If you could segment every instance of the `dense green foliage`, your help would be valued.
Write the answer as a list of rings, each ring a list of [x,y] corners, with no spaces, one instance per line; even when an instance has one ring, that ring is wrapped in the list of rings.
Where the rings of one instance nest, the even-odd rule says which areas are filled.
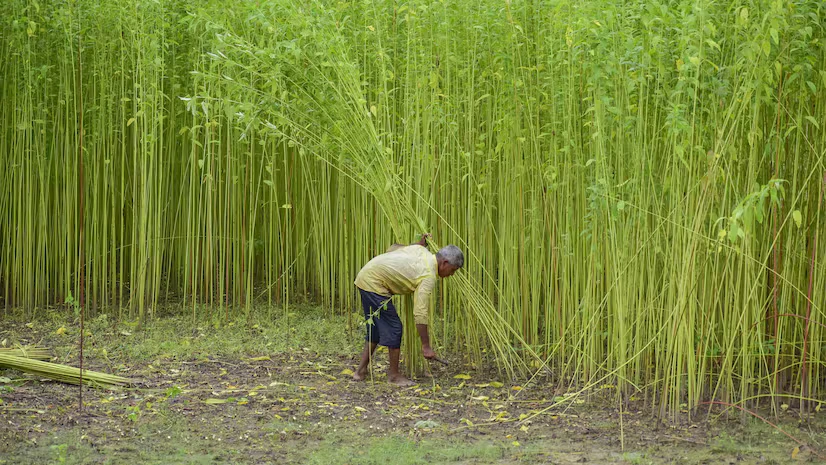
[[[457,243],[467,252],[467,268],[442,286],[434,320],[448,346],[480,358],[492,350],[505,371],[523,374],[547,361],[559,384],[616,383],[625,394],[642,390],[666,414],[711,398],[753,403],[768,395],[823,396],[826,279],[823,202],[826,143],[826,56],[823,3],[814,1],[636,2],[539,0],[526,2],[338,2],[155,0],[50,1],[10,0],[0,6],[0,286],[5,306],[35,308],[83,294],[87,309],[124,308],[144,319],[163,301],[225,305],[227,314],[246,311],[258,300],[280,305],[307,294],[334,309],[355,309],[353,277],[362,264],[391,244],[428,229],[439,243]]]

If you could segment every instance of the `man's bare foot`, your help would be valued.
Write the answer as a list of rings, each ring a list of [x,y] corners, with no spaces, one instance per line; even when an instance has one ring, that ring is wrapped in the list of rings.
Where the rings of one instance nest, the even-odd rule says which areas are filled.
[[[398,375],[388,375],[388,382],[396,385],[402,387],[406,387],[415,385],[416,383],[400,374]]]
[[[353,375],[353,379],[356,381],[362,381],[365,379],[366,375],[366,370],[357,370]]]

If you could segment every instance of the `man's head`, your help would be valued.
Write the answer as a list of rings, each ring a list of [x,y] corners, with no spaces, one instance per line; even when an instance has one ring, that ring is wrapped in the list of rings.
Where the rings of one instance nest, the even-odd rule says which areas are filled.
[[[436,254],[438,269],[438,274],[442,279],[453,275],[455,271],[462,267],[464,263],[464,257],[462,252],[456,245],[448,245],[439,250]]]

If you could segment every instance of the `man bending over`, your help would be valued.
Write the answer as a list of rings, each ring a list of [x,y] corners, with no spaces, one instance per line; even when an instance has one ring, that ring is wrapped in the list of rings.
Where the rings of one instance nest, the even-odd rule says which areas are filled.
[[[408,246],[392,245],[388,252],[374,257],[358,273],[355,284],[359,289],[367,327],[366,341],[359,366],[353,376],[356,381],[365,379],[372,355],[378,345],[387,346],[389,353],[388,381],[397,385],[406,386],[415,384],[399,372],[400,347],[402,338],[402,324],[392,300],[393,295],[414,294],[414,318],[421,341],[424,358],[434,359],[437,355],[430,346],[428,327],[429,298],[436,284],[436,277],[445,278],[454,274],[464,263],[463,252],[454,245],[448,245],[432,255],[425,247],[429,235],[425,234],[419,242]]]

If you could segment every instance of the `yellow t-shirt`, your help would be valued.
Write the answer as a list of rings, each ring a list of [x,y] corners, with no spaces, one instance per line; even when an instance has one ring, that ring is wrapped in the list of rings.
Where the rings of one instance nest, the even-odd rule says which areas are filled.
[[[424,247],[417,244],[398,248],[391,251],[377,256],[370,260],[359,272],[354,283],[358,287],[366,291],[386,296],[414,294],[414,308],[413,313],[416,324],[428,324],[428,312],[429,298],[436,284],[437,272],[437,261],[435,256]]]

